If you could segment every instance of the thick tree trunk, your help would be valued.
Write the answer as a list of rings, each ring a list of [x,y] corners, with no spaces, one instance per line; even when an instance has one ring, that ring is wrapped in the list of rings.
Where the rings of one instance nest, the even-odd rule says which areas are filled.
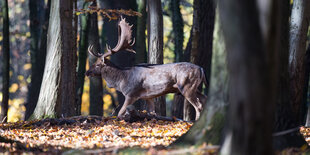
[[[174,145],[199,145],[205,142],[215,145],[219,145],[223,139],[223,131],[228,103],[228,76],[226,56],[226,52],[222,32],[220,28],[218,16],[217,14],[216,24],[215,24],[213,45],[212,64],[211,80],[209,93],[208,104],[204,106],[204,110],[199,120],[193,126],[190,130],[176,141]]]
[[[279,30],[280,36],[281,37],[280,44],[281,44],[279,52],[279,63],[278,67],[279,73],[278,75],[277,98],[276,102],[275,121],[273,133],[274,131],[275,133],[291,129],[299,126],[297,119],[293,114],[292,107],[290,103],[289,96],[289,86],[290,84],[288,68],[289,48],[289,27],[290,5],[289,0],[284,0],[286,1],[282,1],[278,4],[279,12],[279,16],[278,18],[281,26]],[[298,147],[302,145],[304,141],[301,135],[297,131],[293,133],[281,135],[277,135],[273,137],[273,145],[276,150],[281,150],[288,147]]]
[[[229,101],[230,103],[228,120],[229,126],[221,153],[226,154],[273,154],[272,145],[272,128],[275,97],[277,79],[277,67],[275,63],[277,62],[277,54],[280,44],[280,40],[278,28],[279,24],[278,19],[278,14],[275,1],[270,1],[272,7],[267,8],[272,10],[268,19],[266,36],[265,37],[259,22],[259,15],[255,1],[245,1],[222,0],[219,4],[221,24],[223,25],[223,33],[225,38],[226,48],[228,53],[229,85]]]
[[[161,1],[159,0],[149,0],[148,3],[148,63],[153,64],[162,64],[163,62],[163,18],[161,5]],[[165,96],[162,96],[154,99],[153,98],[155,106],[155,111],[157,115],[166,116],[166,107]]]
[[[76,42],[73,35],[74,31],[72,26],[73,20],[73,0],[63,1],[58,0],[54,0],[51,4],[51,12],[50,17],[47,44],[47,56],[43,79],[37,106],[36,107],[32,116],[31,119],[38,119],[48,117],[66,117],[74,115],[76,110],[75,103],[75,88],[76,80],[75,82],[76,56]]]
[[[8,6],[8,2],[7,0],[3,0],[2,2],[3,6],[2,8],[3,22],[3,58],[1,70],[2,68],[3,72],[2,90],[3,98],[1,104],[0,122],[6,122],[7,120],[8,105],[9,95],[9,81],[10,75],[9,77],[10,65],[10,48],[9,29],[9,23]]]
[[[31,41],[31,57],[32,71],[31,82],[29,88],[28,96],[27,98],[27,102],[25,105],[26,109],[25,116],[24,120],[26,120],[30,117],[34,110],[36,106],[40,92],[40,89],[43,76],[46,56],[47,32],[48,28],[51,0],[48,0],[47,5],[44,12],[44,20],[43,18],[44,23],[38,24],[40,20],[43,20],[37,15],[33,15],[33,17],[30,16],[32,22],[30,24],[31,34],[35,34],[34,35]],[[30,14],[35,14],[43,11],[36,11],[37,8],[36,5],[32,6],[32,3],[36,3],[38,1],[30,1],[29,5],[31,9]],[[43,10],[44,4],[44,2],[39,2],[42,3],[39,8]],[[41,35],[37,34],[41,31]],[[41,28],[37,27],[41,25]],[[40,35],[40,39],[38,38]]]
[[[305,81],[304,77],[305,71],[305,67],[304,62],[306,47],[306,40],[309,23],[310,11],[310,1],[306,0],[294,0],[292,10],[290,24],[290,36],[289,63],[290,91],[290,104],[292,105],[293,113],[294,117],[297,118],[298,124],[302,124],[304,113],[305,105],[302,105],[303,93]]]
[[[191,58],[191,62],[200,66],[204,68],[206,80],[210,79],[211,66],[212,50],[213,32],[214,28],[215,12],[214,2],[211,0],[195,0],[194,3],[193,24],[192,31],[193,34],[192,39]],[[190,105],[188,101],[184,102],[184,119],[187,120],[194,120],[193,116],[195,116],[195,112],[191,105]],[[206,86],[205,92],[206,96],[209,88],[209,86]]]
[[[183,58],[183,44],[184,38],[183,27],[184,27],[182,15],[180,11],[180,0],[171,0],[169,7],[171,14],[172,21],[173,27],[174,52],[175,54],[175,62],[179,62],[184,61]],[[184,97],[179,93],[177,94],[175,94],[174,99],[172,105],[172,116],[174,116],[178,118],[183,118]]]
[[[102,116],[103,114],[103,91],[102,78],[100,77],[91,77],[90,80],[90,105],[89,109],[90,115],[95,115]],[[97,14],[95,13],[87,15],[89,16],[88,21],[89,19],[89,32],[88,37],[89,41],[89,45],[93,45],[95,50],[99,52],[100,52],[99,34],[98,29],[98,25]],[[89,55],[89,66],[93,65],[96,61],[97,59],[98,58],[91,55]],[[94,1],[91,6],[96,7],[97,5],[95,1]]]
[[[63,71],[61,75],[62,75],[61,83],[62,107],[62,115],[65,117],[76,115],[75,113],[77,108],[75,103],[76,95],[76,66],[77,58],[76,51],[77,53],[76,42],[76,30],[73,28],[77,28],[73,26],[74,20],[74,16],[76,15],[72,12],[75,8],[74,4],[76,3],[76,0],[69,0],[65,1],[61,1],[60,10],[60,15],[61,21],[60,19],[61,28],[62,44],[63,48],[62,55],[62,63],[61,70]]]
[[[78,57],[77,72],[77,83],[76,87],[77,87],[76,91],[77,95],[76,93],[77,100],[76,98],[77,110],[77,115],[81,115],[81,109],[82,97],[84,85],[85,73],[86,68],[87,50],[89,29],[88,22],[88,16],[87,14],[83,14],[81,15],[80,16],[80,32],[79,51]],[[89,4],[88,2],[84,2],[83,7],[85,9],[87,9]]]

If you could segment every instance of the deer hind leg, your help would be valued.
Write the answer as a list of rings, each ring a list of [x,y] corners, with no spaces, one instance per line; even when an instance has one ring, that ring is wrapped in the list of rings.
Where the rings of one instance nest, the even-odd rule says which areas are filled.
[[[184,90],[187,90],[182,93],[182,94],[191,104],[194,108],[196,113],[195,121],[196,119],[197,121],[200,116],[200,114],[202,110],[202,101],[200,101],[205,99],[203,98],[198,98],[201,96],[197,95],[196,90],[198,89],[194,89],[192,88],[196,86],[192,86],[194,85],[190,86],[188,84],[187,89],[185,86]],[[191,91],[194,90],[196,91]]]
[[[206,96],[199,91],[197,91],[196,94],[202,104],[205,104],[207,101],[207,96]]]
[[[125,97],[125,101],[123,105],[118,114],[119,119],[120,118],[125,114],[126,108],[127,106],[133,104],[137,99],[129,97]]]
[[[195,121],[196,120],[198,120],[200,116],[200,114],[202,110],[202,105],[199,99],[200,98],[195,97],[197,96],[195,95],[191,96],[185,96],[185,97],[191,104],[194,108],[196,113]]]

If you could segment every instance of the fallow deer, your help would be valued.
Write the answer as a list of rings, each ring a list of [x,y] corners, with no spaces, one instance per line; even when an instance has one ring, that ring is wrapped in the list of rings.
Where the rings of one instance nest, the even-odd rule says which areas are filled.
[[[131,26],[122,18],[118,25],[118,44],[112,49],[107,44],[107,52],[103,54],[95,53],[93,51],[93,46],[89,46],[88,53],[98,58],[97,60],[86,73],[87,76],[101,76],[106,82],[108,87],[113,88],[121,92],[125,97],[125,101],[117,116],[121,118],[125,111],[127,106],[132,104],[139,99],[145,99],[149,105],[152,112],[154,112],[154,103],[151,99],[169,93],[180,93],[194,106],[196,113],[196,120],[198,119],[202,110],[202,105],[206,100],[206,96],[200,93],[201,92],[197,89],[202,82],[207,85],[203,69],[196,65],[186,62],[163,64],[139,64],[132,67],[122,68],[113,64],[107,57],[122,50],[126,50],[135,53],[132,47],[135,41],[132,38],[132,33]]]

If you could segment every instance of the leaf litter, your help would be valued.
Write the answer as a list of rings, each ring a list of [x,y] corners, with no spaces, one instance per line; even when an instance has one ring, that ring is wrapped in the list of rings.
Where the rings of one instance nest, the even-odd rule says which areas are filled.
[[[64,119],[47,119],[32,121],[27,121],[12,123],[4,123],[0,124],[0,136],[13,141],[21,143],[27,148],[35,148],[41,151],[73,149],[83,150],[84,149],[120,148],[132,147],[137,146],[143,148],[149,148],[157,146],[167,146],[170,144],[187,131],[194,123],[183,121],[170,121],[156,120],[154,119],[135,122],[130,123],[123,120],[116,119],[116,117],[109,117],[105,118],[97,116],[78,116]],[[0,145],[1,150],[5,149],[18,150],[18,148],[3,142]]]

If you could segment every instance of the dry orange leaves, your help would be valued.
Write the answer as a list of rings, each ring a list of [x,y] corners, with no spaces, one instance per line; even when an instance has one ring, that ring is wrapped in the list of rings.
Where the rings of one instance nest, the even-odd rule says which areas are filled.
[[[169,121],[154,120],[130,123],[112,118],[88,117],[76,117],[74,118],[58,120],[60,119],[50,119],[38,121],[10,123],[0,124],[0,135],[6,138],[21,142],[29,147],[37,147],[43,149],[51,148],[60,149],[64,148],[83,149],[105,148],[114,147],[122,148],[127,147],[138,146],[144,148],[160,145],[166,146],[170,144],[189,129],[192,125],[192,123],[181,121],[177,121],[173,122]]]

